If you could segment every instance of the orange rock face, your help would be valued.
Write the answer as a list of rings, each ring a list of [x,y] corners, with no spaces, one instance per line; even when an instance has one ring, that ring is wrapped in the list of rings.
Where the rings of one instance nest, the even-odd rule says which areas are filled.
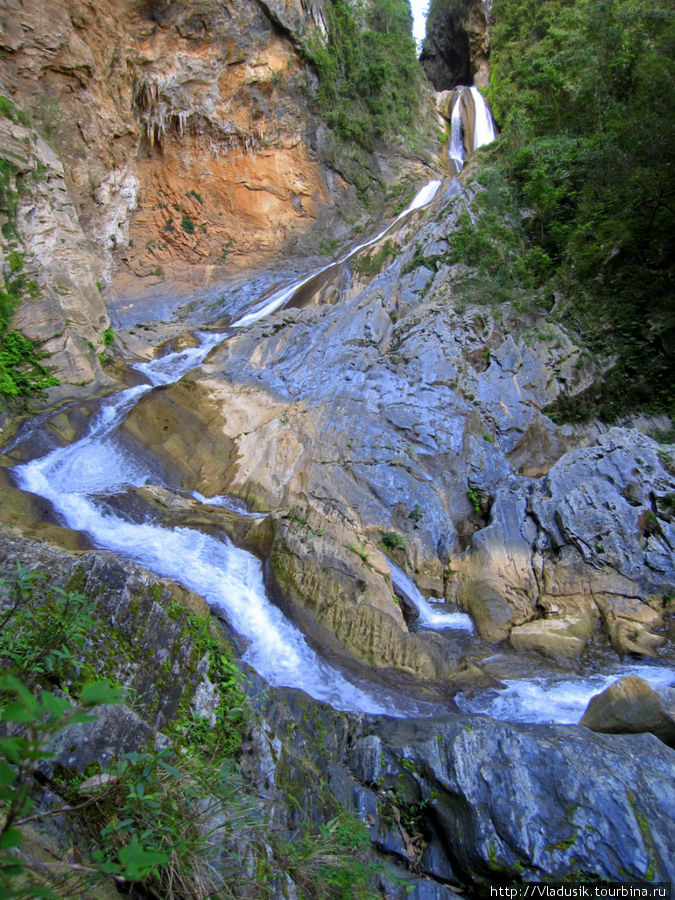
[[[106,282],[114,272],[159,277],[200,263],[231,268],[246,254],[248,265],[269,254],[288,252],[313,224],[318,209],[328,201],[323,168],[310,147],[310,119],[304,87],[308,75],[296,51],[304,32],[320,26],[320,3],[301,0],[266,3],[248,0],[233,3],[144,0],[53,0],[48,5],[38,0],[10,0],[0,32],[0,90],[32,115],[41,130],[57,148],[64,165],[67,185],[80,221],[101,262]]]

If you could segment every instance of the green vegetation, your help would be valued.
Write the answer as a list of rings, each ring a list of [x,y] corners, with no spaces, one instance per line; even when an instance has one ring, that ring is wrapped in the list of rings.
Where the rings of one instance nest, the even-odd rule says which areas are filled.
[[[255,788],[244,780],[237,761],[252,718],[240,674],[230,657],[226,641],[210,619],[191,614],[154,583],[146,591],[152,603],[161,605],[177,632],[178,642],[191,644],[190,667],[207,658],[209,679],[219,693],[214,725],[192,713],[193,691],[186,691],[175,718],[168,723],[160,750],[154,742],[116,757],[103,769],[95,759],[84,772],[75,772],[53,758],[60,734],[66,727],[92,721],[102,705],[126,703],[152,716],[153,703],[126,695],[108,681],[91,681],[101,669],[142,665],[133,642],[135,598],[130,601],[129,644],[125,651],[123,634],[109,635],[109,621],[102,622],[93,599],[81,592],[87,579],[78,569],[65,590],[54,585],[43,574],[18,566],[0,577],[0,893],[4,897],[93,897],[114,881],[123,893],[164,898],[255,896],[261,900],[270,896],[283,870],[298,884],[299,897],[335,900],[371,897],[370,883],[376,868],[369,856],[370,842],[366,828],[331,801],[330,821],[317,826],[302,821],[292,837],[269,820]],[[67,819],[67,833],[79,846],[76,859],[66,852],[44,863],[35,834],[54,814]],[[117,644],[109,659],[101,652],[100,636],[107,633]],[[312,724],[322,748],[327,734],[321,721]],[[49,790],[50,806],[39,805],[43,786]],[[46,760],[50,765],[36,777],[36,768]],[[243,854],[252,862],[243,869],[240,860]]]
[[[560,418],[576,419],[593,413],[609,420],[633,408],[673,413],[672,371],[669,365],[675,338],[675,314],[672,302],[672,182],[668,161],[675,136],[673,111],[675,14],[666,0],[645,5],[637,0],[495,0],[490,101],[503,133],[497,150],[489,152],[493,163],[478,175],[483,187],[475,223],[465,218],[452,242],[452,255],[489,277],[486,290],[495,301],[517,292],[534,294],[535,302],[550,308],[555,291],[561,299],[554,313],[579,334],[599,360],[616,360],[610,371],[583,401],[560,402],[555,410]]]
[[[247,700],[242,685],[242,675],[230,658],[223,645],[211,633],[208,620],[191,615],[186,622],[195,643],[194,654],[200,658],[207,655],[209,666],[209,679],[218,689],[219,701],[214,713],[215,724],[196,714],[187,702],[181,709],[171,731],[180,743],[197,748],[210,759],[235,760],[239,753],[246,729],[246,712]]]
[[[358,555],[366,567],[370,570],[373,568],[369,561],[370,553],[367,551],[365,542],[361,542],[360,547],[353,542],[351,540],[345,547],[357,555]]]
[[[343,813],[320,828],[317,834],[308,833],[292,843],[288,842],[283,847],[285,867],[301,891],[300,897],[324,900],[368,900],[374,895],[370,889],[370,878],[372,874],[372,865],[367,857],[370,841],[367,830],[364,825],[351,816]]]
[[[413,510],[408,514],[408,518],[414,522],[414,527],[417,528],[420,521],[424,518],[424,513],[419,504],[415,504]]]
[[[401,534],[394,532],[384,532],[382,535],[382,543],[387,550],[404,550],[406,546],[406,541]]]
[[[397,247],[387,240],[373,253],[364,252],[359,255],[353,264],[354,271],[359,275],[365,277],[371,277],[380,273],[386,264],[395,259],[398,251]]]
[[[10,273],[4,285],[0,284],[0,397],[26,402],[25,398],[39,393],[49,386],[59,384],[58,380],[51,376],[41,363],[45,355],[39,353],[34,343],[17,331],[8,328],[13,311],[25,295],[34,296],[37,291],[37,285],[22,274],[23,258],[21,253],[13,251],[8,254],[8,261]]]
[[[46,388],[59,383],[44,367],[41,362],[45,355],[40,353],[34,343],[20,333],[9,328],[10,320],[15,309],[25,297],[35,297],[38,293],[38,284],[24,274],[24,253],[15,248],[20,244],[16,226],[16,216],[20,187],[17,183],[18,168],[9,160],[0,158],[0,219],[4,219],[1,235],[8,246],[6,261],[6,273],[4,281],[0,272],[0,401],[10,401],[19,406],[25,405],[27,397],[38,394]],[[0,114],[25,125],[24,115],[10,102],[0,103]],[[32,177],[41,177],[41,172],[35,171]]]
[[[473,204],[473,216],[466,210],[459,215],[456,227],[449,236],[449,263],[462,263],[469,268],[460,281],[460,292],[474,303],[497,303],[511,300],[520,306],[526,305],[534,309],[547,305],[549,294],[542,288],[551,269],[551,261],[543,251],[529,240],[521,223],[515,192],[498,164],[484,165],[478,176],[479,190]]]
[[[332,0],[324,9],[328,34],[325,42],[317,36],[305,46],[305,52],[319,79],[317,98],[321,113],[327,124],[342,141],[355,144],[368,151],[374,151],[381,139],[399,134],[413,125],[418,114],[421,92],[421,73],[411,32],[411,16],[409,4],[403,0],[375,0],[369,3]]]
[[[30,126],[30,120],[27,114],[15,106],[11,99],[0,95],[0,116],[10,119],[12,122],[26,126]]]
[[[470,488],[467,492],[467,496],[473,507],[475,512],[479,515],[481,515],[481,503],[480,498],[477,492]]]
[[[184,232],[190,235],[194,234],[195,225],[188,213],[183,213],[181,221],[181,226]]]

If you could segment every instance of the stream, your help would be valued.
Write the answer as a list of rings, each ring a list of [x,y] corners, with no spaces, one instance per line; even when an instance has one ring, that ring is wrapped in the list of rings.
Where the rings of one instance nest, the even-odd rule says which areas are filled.
[[[446,710],[437,703],[422,701],[378,683],[344,673],[321,657],[267,596],[261,561],[235,545],[224,535],[215,536],[190,527],[168,527],[148,517],[138,522],[130,512],[121,512],[112,500],[130,489],[150,485],[171,489],[158,469],[119,440],[118,428],[139,399],[156,387],[173,383],[203,362],[211,350],[227,339],[228,332],[197,332],[200,345],[131,365],[146,383],[131,387],[103,401],[86,434],[75,442],[13,468],[16,485],[49,501],[65,526],[87,534],[95,546],[124,555],[159,576],[169,578],[204,597],[212,609],[222,615],[247,645],[243,657],[270,685],[297,688],[339,710],[401,717],[438,715]],[[672,682],[672,671],[657,665],[615,666],[607,673],[576,677],[566,672],[550,672],[532,677],[500,677],[504,690],[493,690],[467,698],[459,696],[457,702],[462,711],[484,713],[499,719],[538,722],[577,722],[591,697],[624,674],[638,674],[655,686]],[[268,293],[237,313],[230,328],[243,328],[289,303],[298,290],[331,267],[343,264],[360,250],[375,243],[401,220],[433,200],[442,182],[433,180],[419,192],[410,205],[385,230],[339,259],[301,279]],[[419,611],[418,628],[458,631],[469,641],[473,627],[469,616],[440,607],[421,595],[408,576],[391,563],[392,580]],[[203,503],[232,507],[231,498],[194,496]]]

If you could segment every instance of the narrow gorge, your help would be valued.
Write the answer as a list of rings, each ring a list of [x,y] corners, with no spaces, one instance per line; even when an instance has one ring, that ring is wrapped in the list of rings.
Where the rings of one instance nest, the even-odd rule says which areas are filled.
[[[534,116],[536,89],[518,82],[518,58],[543,51],[559,64],[598,4],[581,0],[569,21],[546,4],[433,0],[418,63],[407,0],[129,0],[7,1],[0,23],[0,200],[4,283],[0,299],[1,565],[0,609],[0,896],[397,900],[492,896],[507,886],[624,884],[647,891],[672,881],[675,715],[673,632],[675,464],[667,362],[672,343],[671,263],[664,248],[667,189],[633,171],[637,215],[650,216],[636,269],[628,230],[581,220],[591,207],[572,177],[545,89],[541,131]],[[632,0],[616,0],[615,24],[634,57],[629,82],[636,94],[674,24],[664,5],[635,24]],[[573,139],[580,161],[610,181],[595,136]],[[651,345],[649,403],[633,359]],[[653,304],[644,314],[638,289],[649,271]],[[525,43],[529,14],[540,38]]]

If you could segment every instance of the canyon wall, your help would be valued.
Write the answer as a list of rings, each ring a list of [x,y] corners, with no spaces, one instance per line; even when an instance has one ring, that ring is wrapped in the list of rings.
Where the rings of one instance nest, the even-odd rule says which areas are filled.
[[[425,73],[437,91],[451,90],[458,85],[470,85],[487,86],[489,74],[489,30],[491,18],[491,4],[485,0],[433,0],[429,10],[426,35],[420,57]]]
[[[0,37],[2,91],[30,114],[40,132],[54,145],[63,163],[70,195],[83,228],[99,254],[105,281],[110,281],[114,260],[121,257],[133,272],[147,275],[171,261],[222,263],[229,253],[248,255],[280,249],[306,230],[329,193],[324,174],[310,146],[309,116],[304,89],[307,74],[297,50],[307,30],[324,27],[319,2],[207,3],[162,2],[10,4]]]

